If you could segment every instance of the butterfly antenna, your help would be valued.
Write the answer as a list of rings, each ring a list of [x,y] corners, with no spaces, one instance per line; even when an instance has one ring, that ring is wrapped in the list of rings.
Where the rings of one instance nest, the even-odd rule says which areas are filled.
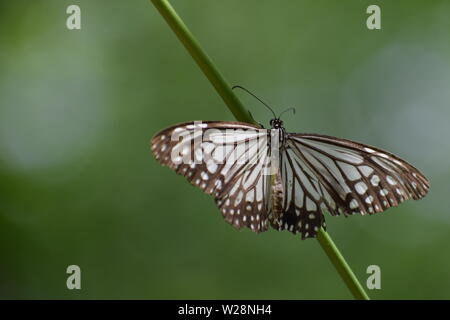
[[[292,108],[289,108],[281,112],[278,118],[282,117],[280,116],[287,112],[293,110],[291,111],[295,114],[296,113],[296,109],[294,107],[290,107]]]
[[[275,113],[272,108],[271,108],[263,101],[251,92],[245,88],[241,86],[237,85],[233,86],[232,89],[234,89],[238,88],[245,91],[246,92],[251,95],[259,101],[269,109],[272,113],[275,119],[276,118],[277,118]]]

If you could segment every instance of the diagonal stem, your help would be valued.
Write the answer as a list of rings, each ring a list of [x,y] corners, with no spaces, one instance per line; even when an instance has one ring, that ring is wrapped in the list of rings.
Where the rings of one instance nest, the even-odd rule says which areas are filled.
[[[230,86],[209,57],[202,49],[197,41],[187,27],[167,0],[151,0],[154,5],[189,53],[214,87],[237,120],[250,123],[256,124],[250,114],[245,108],[233,92]],[[322,227],[317,234],[317,239],[339,274],[353,295],[355,299],[364,300],[368,300],[369,298],[353,272],[336,246],[326,231]]]
[[[253,122],[252,118],[244,108],[240,101],[232,91],[232,90],[218,69],[209,57],[202,49],[197,41],[171,5],[168,1],[152,1],[152,2],[182,43],[216,90],[235,117],[237,119],[244,122]]]
[[[343,256],[327,232],[322,228],[320,228],[317,234],[317,238],[322,248],[325,252],[333,264],[339,274],[351,292],[355,299],[360,300],[369,300],[369,297],[355,275]]]

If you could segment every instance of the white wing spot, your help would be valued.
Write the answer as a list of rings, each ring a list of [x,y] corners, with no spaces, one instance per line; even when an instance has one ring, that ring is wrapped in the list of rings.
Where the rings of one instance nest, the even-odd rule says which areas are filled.
[[[218,166],[217,165],[214,160],[212,160],[208,162],[207,166],[207,170],[212,174],[216,172]]]
[[[309,219],[314,219],[315,218],[315,214],[314,213],[310,213],[312,214],[309,214]]]
[[[379,179],[378,175],[373,175],[370,181],[372,182],[370,183],[374,186],[378,186],[378,185],[380,181],[380,177]]]
[[[209,178],[208,174],[206,172],[202,172],[201,174],[201,178],[204,180],[208,180]]]
[[[385,196],[390,192],[386,189],[381,189],[383,190],[379,190],[381,191],[379,192],[381,196]]]
[[[357,201],[356,199],[352,199],[350,203],[350,207],[351,209],[355,209],[359,207],[357,206],[359,206]]]
[[[373,207],[369,207],[368,211],[370,212],[368,213],[373,213],[374,212]]]
[[[161,152],[163,152],[167,149],[167,145],[165,144],[164,143],[161,147]]]
[[[366,197],[365,202],[369,204],[371,204],[372,203],[374,199],[373,196],[369,195],[371,196]]]
[[[372,153],[376,151],[370,148],[365,147],[364,150],[367,152]]]
[[[234,209],[230,209],[230,214],[233,215],[234,215]]]
[[[388,183],[392,185],[396,185],[397,183],[392,177],[388,175],[387,177],[386,175],[386,179]]]
[[[358,182],[355,186],[356,191],[360,194],[362,195],[363,194],[367,191],[368,187],[367,186],[364,182]]]

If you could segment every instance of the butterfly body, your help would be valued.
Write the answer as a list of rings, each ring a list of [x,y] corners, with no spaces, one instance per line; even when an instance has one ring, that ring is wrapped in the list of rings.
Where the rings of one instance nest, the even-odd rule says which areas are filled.
[[[320,227],[325,227],[324,211],[334,215],[371,214],[383,211],[408,199],[420,199],[427,193],[429,186],[428,180],[414,167],[391,153],[374,147],[343,139],[317,134],[289,133],[284,129],[282,120],[275,118],[270,121],[271,129],[264,129],[247,123],[217,121],[187,122],[164,129],[153,137],[151,144],[152,150],[158,161],[184,176],[194,185],[213,196],[225,220],[237,228],[247,227],[258,233],[268,230],[269,225],[278,230],[287,230],[304,238],[315,237]]]
[[[275,173],[271,177],[271,182],[270,186],[271,190],[271,205],[269,208],[269,213],[270,211],[269,217],[273,225],[278,223],[283,213],[283,209],[284,193],[282,182],[281,173],[278,168]]]

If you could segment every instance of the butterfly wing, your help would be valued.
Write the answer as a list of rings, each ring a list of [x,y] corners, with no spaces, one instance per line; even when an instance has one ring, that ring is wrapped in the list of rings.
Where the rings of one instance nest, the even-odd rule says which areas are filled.
[[[393,154],[377,148],[348,140],[323,135],[311,134],[287,134],[285,148],[282,152],[281,167],[285,193],[285,210],[282,220],[273,225],[279,229],[288,229],[295,233],[300,232],[303,238],[314,237],[320,226],[324,226],[323,212],[328,211],[332,215],[381,212],[408,199],[419,199],[425,196],[429,188],[429,182],[419,170]]]
[[[174,170],[185,177],[194,185],[213,196],[225,220],[236,228],[247,227],[256,232],[264,231],[268,228],[267,213],[267,202],[264,196],[267,189],[269,180],[262,173],[269,160],[268,154],[269,150],[267,139],[268,130],[244,123],[235,122],[209,121],[207,122],[189,122],[170,127],[158,133],[152,138],[151,147],[156,159],[162,164]]]
[[[281,153],[280,158],[282,183],[284,192],[283,206],[282,213],[278,219],[271,219],[271,223],[272,227],[278,230],[288,230],[295,234],[300,233],[303,239],[310,237],[314,237],[321,226],[325,227],[325,220],[322,212],[327,204],[323,188],[316,176],[315,172],[306,165],[303,162],[287,143]]]

